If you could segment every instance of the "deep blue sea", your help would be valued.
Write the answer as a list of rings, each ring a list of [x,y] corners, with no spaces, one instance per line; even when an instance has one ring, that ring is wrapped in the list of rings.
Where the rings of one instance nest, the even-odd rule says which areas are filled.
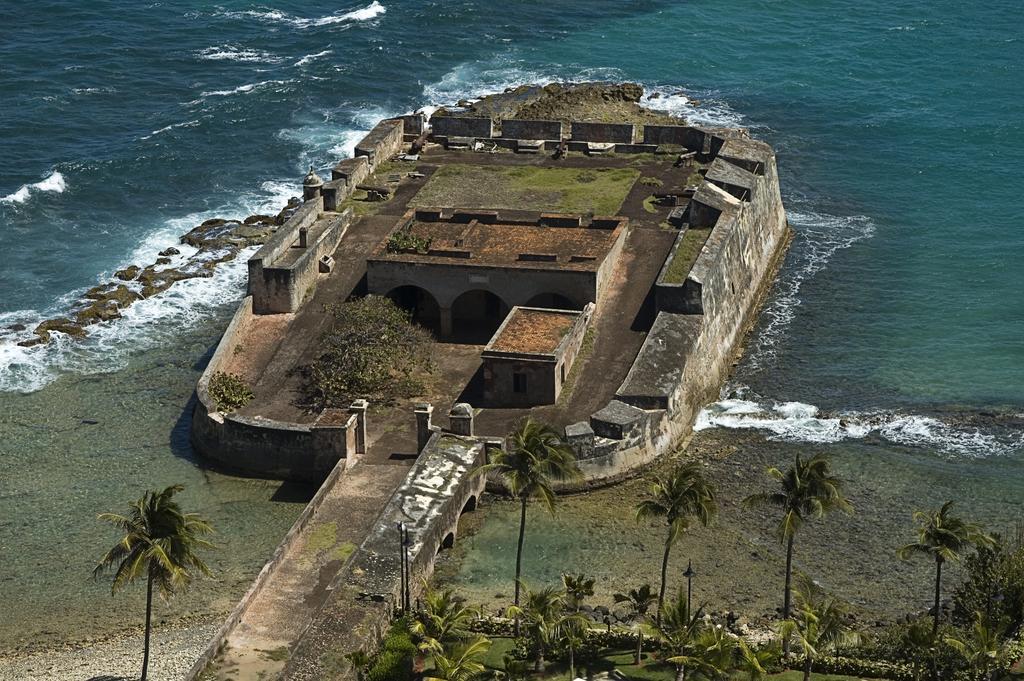
[[[104,586],[88,581],[88,570],[110,536],[92,518],[153,486],[184,480],[189,500],[224,528],[218,567],[227,576],[185,604],[237,597],[302,506],[269,484],[218,476],[197,466],[187,443],[188,400],[203,360],[244,289],[244,259],[130,308],[125,318],[95,328],[88,340],[24,349],[8,327],[60,314],[77,295],[130,263],[144,264],[202,219],[279,209],[309,164],[324,168],[345,155],[377,119],[533,81],[631,80],[665,96],[650,101],[702,123],[745,126],[775,146],[795,241],[733,383],[703,417],[702,426],[767,427],[768,437],[834,448],[843,457],[870,443],[876,474],[892,461],[903,476],[972,475],[971,500],[1000,499],[983,514],[1018,518],[1024,485],[1024,440],[1013,419],[1024,411],[1024,217],[1019,171],[1024,165],[1024,6],[1017,0],[987,2],[846,0],[615,2],[374,1],[74,2],[0,2],[0,564],[0,603],[23,614],[0,625],[0,649],[48,631],[57,637],[120,625]],[[67,623],[53,634],[55,612]]]

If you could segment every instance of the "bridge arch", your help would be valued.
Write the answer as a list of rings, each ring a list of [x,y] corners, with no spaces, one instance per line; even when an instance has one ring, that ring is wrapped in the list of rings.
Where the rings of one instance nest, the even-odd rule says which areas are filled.
[[[429,330],[436,335],[441,335],[441,313],[438,301],[430,292],[421,287],[413,285],[403,285],[393,289],[385,295],[399,307],[411,313],[412,321]]]

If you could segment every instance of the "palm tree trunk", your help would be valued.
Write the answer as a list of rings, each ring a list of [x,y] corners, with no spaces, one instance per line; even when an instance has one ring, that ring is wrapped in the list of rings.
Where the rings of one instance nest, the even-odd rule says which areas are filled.
[[[638,629],[638,640],[635,658],[635,664],[640,665],[642,657],[643,633],[642,629]]]
[[[570,681],[574,680],[576,677],[575,671],[574,656],[574,646],[572,642],[570,642],[569,647],[569,661]]]
[[[661,572],[661,582],[658,601],[658,608],[656,618],[656,624],[660,626],[661,622],[661,615],[665,597],[667,581],[667,570],[672,543],[671,538],[671,528],[669,536],[666,540]],[[686,605],[689,609],[689,604]]]
[[[681,666],[677,666],[676,681],[685,681],[686,675],[685,666],[679,665]]]
[[[151,622],[153,581],[154,580],[152,571],[149,571],[147,578],[147,593],[145,623],[144,646],[144,656],[141,677],[141,681],[146,681],[147,679],[150,648]]]
[[[939,626],[940,614],[941,588],[942,560],[940,557],[936,557],[936,571],[934,599],[934,605],[933,636],[937,634]]]
[[[808,655],[805,660],[804,664],[803,675],[803,681],[809,681],[811,677],[812,667],[813,662],[812,658]]]
[[[528,500],[524,495],[521,500],[521,515],[517,548],[515,575],[514,596],[514,605],[518,606],[520,602],[521,576],[521,564],[524,542]],[[514,634],[517,638],[520,634],[520,621],[518,615],[514,622]]]
[[[787,552],[785,574],[783,617],[784,621],[790,618],[791,606],[792,559],[795,535],[790,534],[787,541]],[[783,640],[783,655],[784,659],[789,657],[790,645],[788,638]]]

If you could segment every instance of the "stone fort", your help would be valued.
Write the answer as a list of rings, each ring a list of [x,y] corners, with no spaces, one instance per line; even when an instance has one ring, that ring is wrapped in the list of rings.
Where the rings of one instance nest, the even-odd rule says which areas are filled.
[[[341,653],[372,646],[403,598],[393,526],[402,518],[412,529],[412,561],[417,577],[430,575],[436,553],[456,540],[459,515],[476,507],[485,480],[470,474],[525,414],[561,428],[586,477],[577,488],[617,481],[681,445],[702,405],[716,398],[789,239],[773,149],[739,129],[704,128],[652,117],[614,122],[520,117],[513,106],[501,115],[472,109],[434,115],[411,114],[381,121],[356,147],[354,156],[320,172],[311,168],[282,225],[249,261],[248,291],[199,381],[191,435],[197,450],[219,466],[251,475],[316,483],[321,488],[188,677],[225,679],[231,670],[283,679],[321,679],[327,664],[338,678],[356,678],[340,659]],[[427,395],[397,406],[372,405],[356,396],[349,408],[310,412],[298,405],[296,369],[316,355],[318,340],[331,322],[324,305],[367,294],[387,295],[434,335],[438,373]],[[215,372],[237,373],[251,386],[255,397],[236,412],[219,412],[208,391]],[[312,531],[331,524],[353,549],[342,559],[318,555],[311,564],[297,558]],[[287,646],[287,660],[265,660],[257,651]],[[304,608],[284,607],[299,598]]]

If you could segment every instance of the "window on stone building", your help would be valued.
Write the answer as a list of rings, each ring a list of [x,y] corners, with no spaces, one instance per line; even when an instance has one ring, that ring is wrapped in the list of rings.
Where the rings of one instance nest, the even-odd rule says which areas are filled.
[[[527,377],[525,373],[517,372],[513,372],[513,391],[517,393],[527,393]]]

